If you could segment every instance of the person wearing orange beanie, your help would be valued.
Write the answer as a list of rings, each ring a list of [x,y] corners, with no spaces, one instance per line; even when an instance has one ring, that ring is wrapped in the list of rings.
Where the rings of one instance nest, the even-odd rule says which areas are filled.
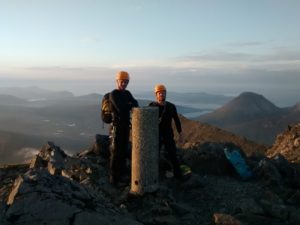
[[[131,124],[130,119],[130,112],[133,107],[138,107],[138,102],[126,88],[127,88],[130,78],[128,72],[124,71],[119,71],[116,75],[116,86],[117,88],[112,91],[109,97],[109,99],[112,104],[112,121],[110,129],[110,152],[109,179],[110,183],[116,186],[126,174],[126,155],[129,151],[129,137]]]
[[[182,130],[180,121],[177,112],[176,106],[170,102],[166,101],[167,90],[164,84],[157,84],[154,89],[155,97],[156,97],[156,101],[150,103],[149,106],[158,107],[159,111],[159,148],[160,150],[163,144],[169,159],[172,164],[174,177],[178,179],[182,179],[182,174],[176,152],[177,150],[176,145],[174,139],[174,135],[172,127],[172,120],[174,120],[177,132],[178,132],[180,136]]]

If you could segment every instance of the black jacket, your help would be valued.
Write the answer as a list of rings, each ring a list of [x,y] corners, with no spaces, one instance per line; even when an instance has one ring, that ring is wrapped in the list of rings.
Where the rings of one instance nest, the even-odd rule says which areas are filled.
[[[164,106],[160,105],[156,102],[152,102],[148,105],[151,106],[155,106],[159,108],[159,128],[160,136],[167,136],[171,135],[173,138],[172,119],[173,119],[175,123],[176,128],[178,133],[181,133],[182,130],[181,125],[177,112],[176,106],[173,104],[167,101],[166,101]]]
[[[112,109],[114,116],[113,120],[115,120],[114,122],[123,124],[125,123],[129,123],[130,121],[130,110],[134,107],[138,107],[138,103],[137,101],[128,90],[122,91],[116,89],[111,92],[110,96],[110,100],[112,103]]]

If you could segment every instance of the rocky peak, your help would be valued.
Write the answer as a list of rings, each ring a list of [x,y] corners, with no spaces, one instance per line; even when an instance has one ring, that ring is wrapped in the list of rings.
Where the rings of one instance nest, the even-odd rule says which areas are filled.
[[[300,112],[300,102],[296,104],[291,108],[292,113],[293,112]]]
[[[267,152],[267,156],[271,157],[277,154],[281,154],[282,155],[290,161],[294,163],[300,163],[300,123],[292,125],[291,125],[282,133],[278,135],[274,144]]]
[[[226,104],[222,107],[221,107],[219,111],[226,112],[236,112],[244,114],[253,115],[264,115],[273,114],[274,112],[278,112],[280,109],[277,107],[263,96],[255,93],[249,92],[246,92],[242,93],[231,101]]]

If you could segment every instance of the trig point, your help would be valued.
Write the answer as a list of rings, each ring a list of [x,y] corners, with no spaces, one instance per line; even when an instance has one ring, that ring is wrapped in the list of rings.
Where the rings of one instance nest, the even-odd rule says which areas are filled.
[[[144,107],[142,108],[134,108],[132,112],[132,159],[131,182],[131,193],[141,195],[145,193],[152,192],[156,191],[158,187],[159,167],[159,149],[158,137],[159,133],[158,122],[158,108],[154,107]]]

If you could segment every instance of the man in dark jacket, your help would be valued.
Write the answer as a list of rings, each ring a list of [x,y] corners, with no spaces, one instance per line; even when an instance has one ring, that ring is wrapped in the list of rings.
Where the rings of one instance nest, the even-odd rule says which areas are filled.
[[[172,162],[174,177],[180,179],[182,176],[178,159],[176,153],[176,145],[174,139],[174,135],[172,127],[172,120],[174,120],[176,127],[177,131],[180,135],[182,130],[180,121],[177,112],[176,106],[170,102],[166,101],[166,87],[162,84],[156,85],[154,90],[156,98],[156,102],[151,102],[148,106],[154,106],[159,108],[159,148],[164,145],[165,150],[168,154],[171,164]]]
[[[117,88],[112,91],[109,97],[109,99],[112,105],[112,124],[110,128],[110,169],[109,180],[111,184],[116,185],[120,182],[121,176],[123,176],[126,170],[126,153],[128,153],[129,147],[129,137],[131,124],[130,121],[130,112],[133,107],[138,107],[138,102],[126,88],[129,82],[129,75],[126,71],[121,71],[116,74],[116,84]]]

